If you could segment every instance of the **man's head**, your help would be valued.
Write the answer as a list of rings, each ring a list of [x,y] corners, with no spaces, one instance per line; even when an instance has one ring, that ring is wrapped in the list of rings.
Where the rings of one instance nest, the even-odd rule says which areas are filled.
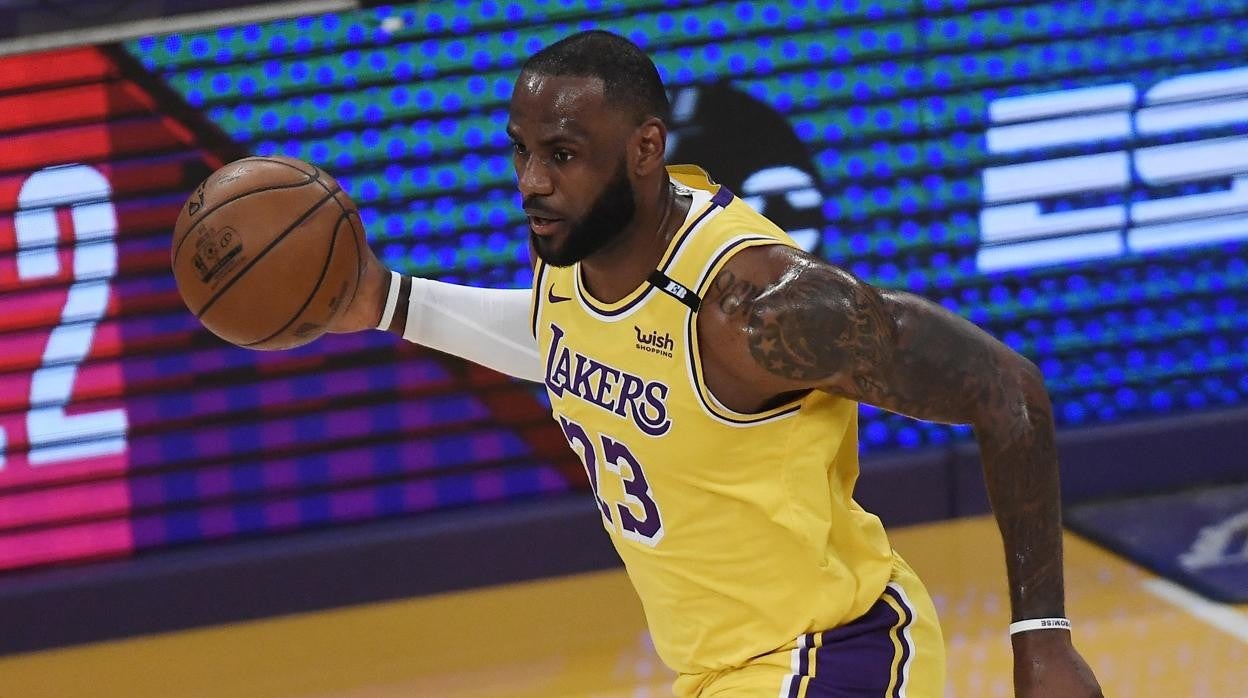
[[[513,91],[507,130],[515,145],[513,159],[531,230],[531,243],[544,262],[563,267],[589,256],[619,238],[633,220],[638,206],[648,205],[653,197],[645,196],[662,172],[665,136],[671,108],[655,66],[643,51],[626,39],[603,31],[587,31],[568,37],[533,55],[524,65]]]

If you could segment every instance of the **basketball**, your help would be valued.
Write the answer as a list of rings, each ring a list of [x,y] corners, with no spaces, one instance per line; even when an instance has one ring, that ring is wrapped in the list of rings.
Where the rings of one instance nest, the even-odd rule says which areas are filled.
[[[287,349],[303,345],[324,334],[330,321],[349,305],[359,284],[361,253],[366,242],[355,204],[332,177],[312,164],[286,157],[248,157],[228,164],[213,173],[194,190],[182,208],[174,228],[171,246],[172,271],[182,300],[203,326],[224,340],[241,347],[260,350]]]

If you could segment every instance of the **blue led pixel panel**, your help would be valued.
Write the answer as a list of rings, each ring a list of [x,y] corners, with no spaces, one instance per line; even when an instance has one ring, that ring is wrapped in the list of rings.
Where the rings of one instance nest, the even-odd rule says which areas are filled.
[[[130,50],[236,138],[258,153],[281,153],[325,163],[362,205],[371,238],[388,263],[403,271],[468,283],[524,287],[529,281],[524,228],[502,130],[511,83],[524,56],[572,31],[598,26],[631,37],[653,56],[674,102],[670,160],[697,163],[792,233],[805,247],[877,284],[919,292],[980,324],[1037,362],[1046,373],[1062,425],[1112,421],[1139,415],[1240,404],[1248,400],[1248,349],[1243,242],[1248,235],[1248,0],[1033,2],[787,2],[424,3],[134,42]],[[957,429],[910,421],[864,407],[864,445],[873,448],[945,442]]]

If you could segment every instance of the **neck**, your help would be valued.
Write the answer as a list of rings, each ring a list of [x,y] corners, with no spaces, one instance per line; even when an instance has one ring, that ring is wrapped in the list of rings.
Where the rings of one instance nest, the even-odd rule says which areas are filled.
[[[647,202],[640,202],[634,219],[615,242],[580,262],[582,280],[591,294],[601,302],[612,303],[621,300],[645,281],[657,266],[671,238],[680,227],[688,211],[689,201],[687,197],[678,197],[665,175],[657,192],[647,197]]]

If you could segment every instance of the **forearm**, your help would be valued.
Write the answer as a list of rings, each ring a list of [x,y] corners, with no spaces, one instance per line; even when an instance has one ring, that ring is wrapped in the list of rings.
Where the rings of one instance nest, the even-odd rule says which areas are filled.
[[[897,406],[919,418],[972,423],[978,441],[988,496],[1003,539],[1013,620],[1064,616],[1060,491],[1052,409],[1040,371],[1031,362],[965,320],[910,294],[888,293],[888,306],[897,323],[899,348],[910,358],[896,363],[900,370],[889,382],[922,405],[892,399]]]
[[[1040,371],[1030,362],[967,321],[919,297],[902,293],[884,293],[886,313],[895,322],[897,349],[907,358],[893,361],[895,372],[879,380],[886,405],[921,419],[973,424],[978,442],[988,494],[1004,543],[1013,620],[1064,616],[1060,495],[1052,409]]]
[[[1064,597],[1059,476],[1051,406],[1038,371],[1030,364],[1020,359],[1017,367],[1003,372],[1006,400],[976,419],[975,427],[989,499],[1003,540],[1013,620],[1064,616]]]
[[[386,329],[409,341],[471,361],[512,376],[541,383],[544,376],[536,341],[529,328],[530,292],[526,289],[494,289],[467,287],[405,276],[402,281],[393,318]]]

